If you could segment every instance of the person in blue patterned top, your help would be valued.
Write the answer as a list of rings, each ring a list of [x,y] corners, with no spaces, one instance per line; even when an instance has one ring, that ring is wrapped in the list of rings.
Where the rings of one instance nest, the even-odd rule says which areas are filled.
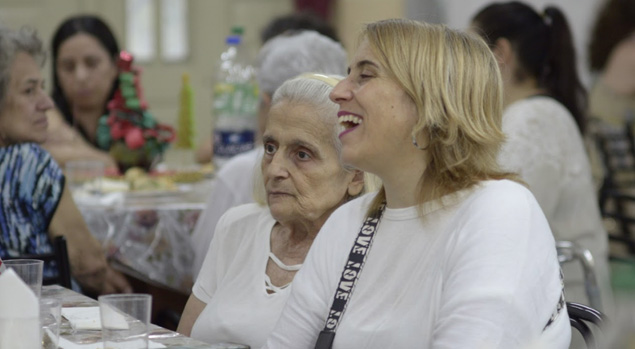
[[[100,294],[132,291],[124,277],[110,268],[98,241],[92,236],[75,205],[69,190],[65,186],[65,178],[60,167],[39,144],[46,140],[48,123],[46,112],[54,106],[44,89],[44,83],[39,69],[44,60],[41,42],[34,31],[25,28],[15,31],[0,26],[0,258],[18,257],[25,254],[38,254],[52,251],[51,239],[60,235],[66,235],[72,274],[84,291],[90,294]]]

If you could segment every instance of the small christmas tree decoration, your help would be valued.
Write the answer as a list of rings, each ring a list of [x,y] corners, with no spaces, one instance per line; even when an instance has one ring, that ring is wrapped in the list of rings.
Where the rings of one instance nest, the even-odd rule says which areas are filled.
[[[179,110],[176,143],[176,147],[183,149],[193,149],[194,145],[194,136],[193,103],[193,95],[188,74],[184,73],[182,76],[182,86],[180,94],[180,106]]]
[[[170,142],[174,141],[174,131],[172,127],[157,123],[153,116],[147,111],[147,104],[145,100],[140,82],[141,69],[132,65],[133,58],[129,53],[121,51],[117,64],[120,72],[118,78],[119,84],[112,100],[107,104],[108,113],[100,118],[97,131],[97,140],[99,147],[110,152],[111,156],[118,162],[121,172],[131,167],[140,167],[148,170],[165,151]]]

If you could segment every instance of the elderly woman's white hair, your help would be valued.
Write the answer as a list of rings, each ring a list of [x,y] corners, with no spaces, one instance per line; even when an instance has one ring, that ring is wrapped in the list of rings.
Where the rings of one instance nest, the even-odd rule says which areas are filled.
[[[13,30],[1,24],[0,25],[0,106],[3,104],[10,78],[10,69],[16,56],[19,52],[23,52],[32,56],[38,64],[42,65],[46,57],[42,43],[34,29],[28,27],[24,27],[18,30]]]
[[[342,45],[315,31],[302,31],[282,34],[269,40],[261,49],[258,56],[258,81],[260,90],[270,96],[287,80],[307,72],[314,72],[331,75],[346,75],[347,63],[347,55]]]
[[[317,116],[323,120],[324,124],[332,129],[332,135],[329,143],[334,147],[338,155],[341,166],[348,171],[353,171],[353,168],[342,163],[341,156],[341,142],[338,136],[340,130],[336,115],[339,108],[329,97],[332,90],[337,83],[343,79],[343,76],[311,73],[305,73],[286,81],[276,90],[272,98],[272,106],[282,102],[296,103],[305,104],[311,106],[318,111]],[[263,184],[262,171],[256,171],[254,182],[254,198],[256,202],[262,205],[266,205],[266,196]],[[363,189],[358,196],[370,191],[375,191],[381,185],[377,176],[365,172],[364,177],[364,185]],[[348,197],[349,200],[355,197]]]

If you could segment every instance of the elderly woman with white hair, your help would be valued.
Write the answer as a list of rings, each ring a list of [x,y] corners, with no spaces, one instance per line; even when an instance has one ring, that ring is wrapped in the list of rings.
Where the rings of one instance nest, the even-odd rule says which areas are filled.
[[[344,167],[340,160],[341,145],[337,135],[336,104],[329,100],[329,94],[339,79],[318,74],[309,74],[287,81],[274,93],[263,136],[264,150],[261,169],[267,205],[252,203],[230,209],[219,221],[207,256],[182,316],[178,331],[194,338],[212,343],[227,342],[247,344],[253,349],[262,346],[277,320],[289,294],[289,286],[303,262],[316,235],[331,213],[341,205],[358,196],[364,191],[363,172]]]
[[[259,73],[258,78],[261,99],[259,115],[261,133],[271,102],[271,97],[278,87],[286,80],[307,72],[341,75],[346,74],[347,56],[345,50],[341,45],[333,40],[314,31],[297,31],[286,34],[282,34],[271,39],[261,48],[258,58]],[[217,173],[214,188],[209,197],[206,208],[197,222],[192,238],[192,246],[195,253],[193,267],[194,278],[198,275],[212,238],[216,225],[221,217],[229,208],[254,201],[253,194],[254,173],[262,154],[262,147],[257,147],[252,150],[236,156],[228,161]]]

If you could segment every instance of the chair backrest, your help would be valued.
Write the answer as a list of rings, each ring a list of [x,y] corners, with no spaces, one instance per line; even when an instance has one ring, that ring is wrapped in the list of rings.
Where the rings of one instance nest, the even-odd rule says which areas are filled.
[[[609,125],[596,120],[590,123],[590,132],[594,139],[601,156],[605,170],[604,177],[599,194],[599,205],[603,217],[613,220],[616,228],[609,232],[609,240],[620,243],[626,246],[630,254],[635,254],[635,123],[632,118],[627,118],[622,126]]]
[[[47,264],[54,262],[58,271],[57,276],[49,277],[43,277],[42,285],[48,285],[57,284],[70,289],[72,288],[71,279],[71,272],[66,239],[64,236],[58,236],[53,241],[53,252],[45,254],[26,255],[22,255],[15,257],[5,258],[5,260],[14,259],[34,259],[43,260]]]
[[[584,273],[585,290],[590,306],[600,311],[603,309],[601,301],[600,292],[595,271],[595,264],[594,259],[591,253],[588,249],[582,248],[579,244],[569,241],[556,241],[556,247],[560,264],[576,261],[580,262]]]
[[[592,323],[601,330],[607,326],[607,317],[599,311],[588,306],[579,303],[567,302],[567,311],[569,315],[571,326],[580,332],[586,344],[588,349],[596,349],[598,348],[593,331],[589,328],[588,323]]]

